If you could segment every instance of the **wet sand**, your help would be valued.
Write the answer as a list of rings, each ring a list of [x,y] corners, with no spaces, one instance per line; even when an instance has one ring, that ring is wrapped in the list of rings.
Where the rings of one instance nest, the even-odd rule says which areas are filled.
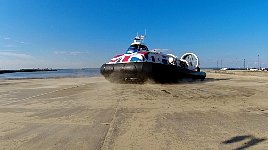
[[[34,149],[133,149],[224,149],[268,149],[268,72],[208,71],[206,81],[184,82],[173,84],[111,84],[102,77],[84,78],[35,79],[9,80],[0,80],[0,149],[21,149],[25,150]]]

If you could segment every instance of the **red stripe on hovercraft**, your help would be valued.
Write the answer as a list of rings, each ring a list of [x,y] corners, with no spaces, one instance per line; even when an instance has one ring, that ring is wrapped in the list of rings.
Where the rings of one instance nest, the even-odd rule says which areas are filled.
[[[119,59],[116,59],[112,60],[114,59],[110,60],[110,62],[115,62]]]
[[[149,54],[149,52],[138,52],[141,54],[145,55]]]
[[[125,56],[123,60],[121,61],[124,62],[128,62],[128,61],[130,57],[131,56]]]

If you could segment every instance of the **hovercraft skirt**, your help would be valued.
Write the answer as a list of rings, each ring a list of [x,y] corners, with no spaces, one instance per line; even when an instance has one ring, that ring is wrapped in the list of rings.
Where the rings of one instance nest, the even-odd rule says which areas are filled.
[[[204,79],[207,75],[203,72],[200,72],[194,71],[184,68],[173,65],[168,65],[156,63],[146,62],[133,62],[131,63],[127,63],[107,64],[103,64],[100,70],[101,74],[107,79],[113,82],[131,81],[138,82],[143,82],[147,80],[147,79],[151,79],[157,82],[175,82],[182,78]]]

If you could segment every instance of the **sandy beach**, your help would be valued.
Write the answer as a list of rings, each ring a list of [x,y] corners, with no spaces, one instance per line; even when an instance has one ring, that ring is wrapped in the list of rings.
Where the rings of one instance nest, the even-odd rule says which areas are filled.
[[[112,149],[151,149],[155,150],[162,149],[221,149],[225,150],[236,149],[268,149],[268,72],[222,71],[208,71],[205,81],[182,82],[174,84],[157,84],[153,83],[137,84],[118,84],[110,83],[102,77],[80,78],[34,79],[6,80],[0,80],[0,149],[20,149],[24,150],[47,149],[81,149],[90,150],[101,149],[105,150]]]

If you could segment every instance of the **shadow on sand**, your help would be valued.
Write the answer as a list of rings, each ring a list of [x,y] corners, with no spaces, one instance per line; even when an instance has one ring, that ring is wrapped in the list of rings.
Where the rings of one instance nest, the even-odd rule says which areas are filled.
[[[257,138],[251,135],[244,135],[240,136],[237,136],[233,137],[230,139],[222,142],[222,144],[230,144],[243,141],[248,141],[244,143],[245,144],[237,148],[234,149],[237,150],[242,150],[258,144],[261,142],[265,141],[266,140],[268,139],[264,138]]]
[[[228,80],[232,79],[230,78],[207,78],[203,80],[198,79],[184,78],[185,79],[180,79],[176,81],[161,82],[153,81],[155,80],[139,81],[141,82],[137,81],[111,81],[112,83],[127,84],[146,84],[144,83],[151,84],[194,84],[199,83],[197,84],[202,83],[212,82]]]
[[[145,80],[117,80],[109,79],[109,81],[113,83],[124,84],[191,84],[213,82],[229,80],[232,78],[206,78],[203,80],[199,79],[185,78],[181,78],[183,79],[179,79],[175,81],[170,80],[172,81],[166,80],[168,81],[163,80],[165,81],[156,81],[151,79]]]
[[[199,83],[197,84],[202,83],[212,82],[223,81],[232,79],[230,78],[206,78],[203,80],[197,79],[185,78],[183,79],[177,80],[176,82],[172,82],[160,83],[163,84],[194,84]],[[156,83],[158,83],[157,81]]]
[[[219,81],[230,80],[232,78],[205,78],[203,82],[212,82]]]

